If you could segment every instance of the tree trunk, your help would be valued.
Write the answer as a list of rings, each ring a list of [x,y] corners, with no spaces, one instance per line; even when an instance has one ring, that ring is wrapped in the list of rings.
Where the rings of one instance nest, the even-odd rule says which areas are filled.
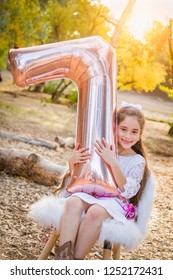
[[[51,98],[54,103],[58,103],[58,100],[61,96],[67,87],[71,84],[73,83],[70,81],[67,82],[65,79],[62,79],[62,81],[55,91],[52,93],[52,98]],[[62,89],[59,89],[60,88]]]
[[[53,102],[54,101],[55,101],[57,94],[57,92],[63,83],[64,81],[64,79],[61,79],[61,80],[57,87],[52,94],[51,98]],[[58,95],[58,97],[59,97],[59,96]]]
[[[40,84],[30,85],[29,87],[29,91],[34,92],[43,92],[44,88],[44,84],[46,83],[38,83]]]
[[[128,20],[132,12],[132,10],[136,1],[137,0],[129,0],[127,5],[124,10],[117,24],[112,37],[111,44],[114,48],[116,47],[121,33],[124,26]]]
[[[0,136],[5,138],[14,139],[14,140],[22,142],[31,144],[39,146],[41,146],[51,149],[56,150],[58,145],[56,143],[49,141],[41,140],[43,139],[29,138],[28,137],[21,135],[16,135],[11,133],[3,132],[5,131],[0,131]]]
[[[45,159],[39,155],[25,150],[10,149],[0,148],[0,171],[3,171],[10,175],[16,175],[24,177],[29,179],[37,183],[42,184],[48,186],[58,185],[60,181],[60,180],[67,170],[67,167],[58,165],[49,161]]]
[[[170,128],[168,132],[168,135],[172,137],[173,137],[173,123],[172,123]]]

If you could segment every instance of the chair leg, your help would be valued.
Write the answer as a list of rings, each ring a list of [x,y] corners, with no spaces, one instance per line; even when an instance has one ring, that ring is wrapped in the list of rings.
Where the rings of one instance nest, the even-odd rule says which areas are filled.
[[[114,244],[113,247],[113,260],[120,260],[120,252],[121,246],[118,244]]]
[[[109,241],[105,240],[104,242],[103,251],[103,260],[110,260],[111,258],[111,251],[112,245]]]
[[[53,231],[50,237],[43,250],[38,258],[38,260],[46,260],[47,258],[50,254],[51,250],[53,247],[55,243],[59,236],[59,233],[55,231]]]

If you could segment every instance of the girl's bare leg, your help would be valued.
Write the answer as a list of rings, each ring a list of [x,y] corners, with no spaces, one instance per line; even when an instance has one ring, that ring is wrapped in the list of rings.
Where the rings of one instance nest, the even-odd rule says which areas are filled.
[[[83,259],[97,241],[99,236],[102,224],[102,222],[106,219],[110,217],[110,216],[106,210],[102,207],[96,204],[90,206],[85,216],[80,225],[76,242],[74,255],[75,259]]]
[[[75,243],[76,237],[78,230],[80,222],[81,215],[90,205],[83,201],[79,198],[74,196],[70,196],[72,197],[68,198],[66,204],[64,212],[61,219],[60,226],[60,246],[67,242],[68,241],[72,241],[73,245]]]

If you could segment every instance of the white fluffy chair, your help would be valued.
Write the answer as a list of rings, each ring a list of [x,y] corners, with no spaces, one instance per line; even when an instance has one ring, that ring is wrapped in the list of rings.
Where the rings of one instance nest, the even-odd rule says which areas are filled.
[[[145,188],[138,206],[138,217],[137,221],[131,220],[126,220],[125,223],[119,222],[112,219],[108,219],[103,222],[98,242],[101,244],[104,244],[103,251],[103,259],[111,259],[111,248],[113,243],[113,259],[120,259],[120,246],[124,246],[126,250],[134,250],[143,240],[146,236],[148,227],[148,223],[153,205],[154,195],[155,181],[154,176],[150,173],[148,180],[147,180]],[[50,252],[53,247],[59,236],[59,227],[61,218],[65,205],[66,201],[66,197],[69,195],[66,191],[66,187],[68,183],[68,178],[67,178],[64,189],[58,195],[46,196],[41,199],[37,202],[31,205],[29,215],[40,225],[46,227],[50,227],[55,228],[51,235],[40,256],[39,255],[39,259],[44,260],[49,256]]]

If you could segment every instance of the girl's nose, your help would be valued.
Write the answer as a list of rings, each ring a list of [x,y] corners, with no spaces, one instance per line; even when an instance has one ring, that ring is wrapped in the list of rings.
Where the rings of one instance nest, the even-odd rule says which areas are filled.
[[[129,131],[126,131],[125,137],[128,138],[130,138],[131,135]]]

